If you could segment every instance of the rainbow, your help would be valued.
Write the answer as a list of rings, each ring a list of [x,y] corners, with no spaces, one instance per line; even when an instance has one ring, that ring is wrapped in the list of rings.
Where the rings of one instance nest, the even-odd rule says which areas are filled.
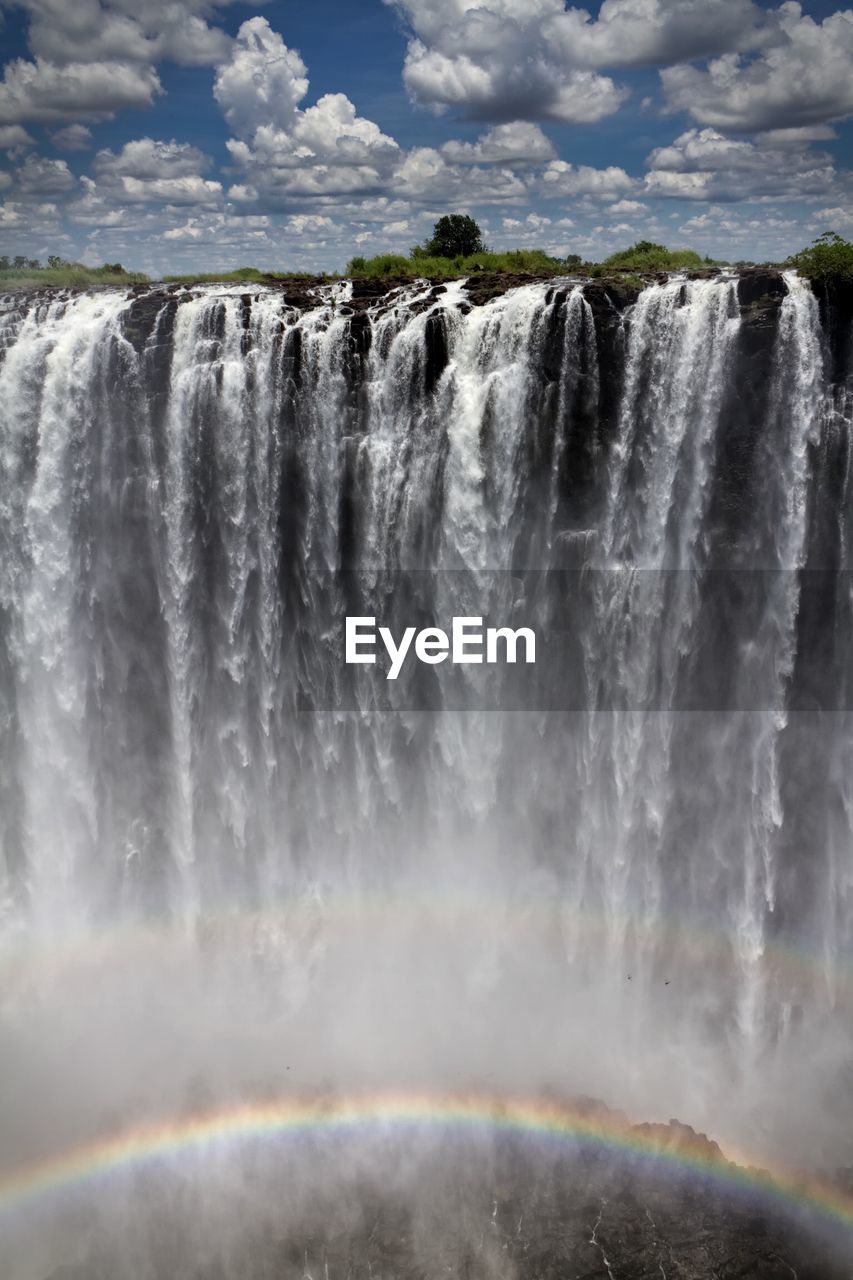
[[[110,963],[114,957],[143,955],[224,942],[261,929],[291,931],[324,924],[336,934],[393,927],[410,937],[439,925],[454,931],[487,930],[536,936],[558,918],[579,952],[598,947],[612,929],[633,938],[641,948],[668,949],[684,963],[725,968],[733,963],[731,934],[710,919],[684,914],[652,920],[639,919],[629,912],[608,919],[565,901],[532,899],[510,909],[509,903],[466,894],[443,895],[414,893],[407,897],[375,895],[273,903],[257,910],[221,907],[206,911],[188,928],[171,921],[122,923],[119,927],[71,930],[64,934],[52,928],[50,938],[28,935],[0,939],[0,981],[6,983],[30,975],[65,977]],[[760,963],[792,989],[803,985],[836,1008],[853,1009],[853,964],[838,962],[828,966],[825,958],[790,940],[766,938]]]
[[[629,1156],[644,1156],[658,1162],[662,1170],[693,1172],[729,1188],[763,1196],[787,1207],[805,1209],[853,1233],[853,1197],[811,1177],[777,1173],[724,1159],[714,1145],[698,1136],[696,1142],[674,1142],[666,1126],[631,1126],[612,1112],[575,1108],[544,1099],[529,1100],[475,1095],[440,1095],[405,1093],[385,1093],[322,1100],[290,1098],[272,1102],[233,1105],[205,1114],[151,1124],[107,1136],[0,1176],[0,1216],[38,1204],[46,1197],[161,1159],[202,1152],[211,1146],[311,1134],[344,1135],[374,1129],[381,1133],[399,1127],[435,1127],[486,1133],[508,1133],[575,1142]]]

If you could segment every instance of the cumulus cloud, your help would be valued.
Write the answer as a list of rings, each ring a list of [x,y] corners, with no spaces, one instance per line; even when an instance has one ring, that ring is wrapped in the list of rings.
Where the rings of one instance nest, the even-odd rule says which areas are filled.
[[[563,0],[429,0],[385,0],[403,14],[412,28],[404,66],[404,81],[413,99],[438,110],[457,109],[474,119],[501,121],[548,119],[572,122],[594,122],[614,113],[628,95],[609,78],[579,66],[569,52],[559,47],[551,25],[564,14]]]
[[[780,145],[767,136],[751,141],[726,136],[713,129],[691,129],[679,136],[670,146],[655,149],[648,158],[649,172],[644,183],[649,195],[721,201],[783,197],[800,198],[830,190],[837,177],[831,157],[827,153],[812,151],[787,139]]]
[[[818,23],[802,14],[801,6],[789,0],[775,12],[775,39],[759,56],[747,57],[733,51],[714,60],[705,68],[685,64],[667,68],[660,73],[669,109],[687,111],[696,121],[722,130],[747,132],[812,127],[853,115],[853,10],[839,11]]]
[[[562,160],[555,160],[547,165],[543,174],[540,188],[543,195],[550,197],[587,195],[606,197],[613,197],[633,190],[637,184],[622,167],[612,166],[601,169],[585,165],[577,166]]]
[[[520,177],[508,168],[451,165],[437,149],[422,147],[413,149],[407,156],[393,175],[394,190],[403,197],[420,202],[462,202],[467,206],[471,202],[491,203],[514,202],[528,197],[528,189]]]
[[[0,126],[0,149],[14,151],[33,145],[35,141],[31,135],[21,125]]]
[[[546,22],[543,29],[553,48],[569,63],[612,68],[663,64],[692,60],[750,46],[763,38],[760,28],[763,12],[750,0],[605,0],[595,21],[587,10],[574,8],[557,13]]]
[[[845,231],[853,228],[853,203],[844,207],[838,206],[819,209],[814,215],[813,228],[821,230],[836,230],[840,228]]]
[[[97,153],[94,162],[98,193],[119,202],[162,202],[176,204],[216,204],[222,195],[222,185],[217,181],[209,181],[202,176],[210,166],[210,160],[197,148],[189,144],[143,138],[127,142],[117,154],[107,148]]]
[[[450,141],[441,147],[442,154],[450,161],[458,163],[499,163],[515,165],[536,164],[554,158],[556,153],[553,145],[537,124],[521,121],[515,121],[499,125],[491,129],[474,142]]]
[[[460,109],[473,119],[548,119],[591,124],[617,111],[628,92],[600,71],[606,69],[668,64],[753,48],[768,38],[764,13],[752,0],[605,0],[595,20],[587,9],[566,6],[562,0],[384,0],[404,16],[411,30],[404,67],[404,81],[413,99],[436,110]]]
[[[279,34],[273,31],[265,18],[257,17],[242,24],[229,60],[216,72],[214,94],[229,124],[242,137],[250,136],[260,123],[285,131],[292,124],[298,105],[308,92],[307,69],[298,52],[287,47]]]
[[[226,32],[209,25],[207,18],[228,0],[135,0],[35,0],[16,0],[30,15],[28,45],[36,56],[59,65],[80,62],[152,63],[163,60],[171,60],[186,65],[212,65],[226,57],[230,42]]]
[[[57,194],[67,191],[76,185],[76,181],[65,160],[43,158],[35,155],[29,155],[14,176],[21,191],[29,195]]]
[[[139,211],[134,211],[132,215],[128,209],[115,203],[116,192],[106,193],[100,191],[96,182],[85,174],[80,180],[82,194],[67,206],[67,213],[72,223],[84,227],[124,226],[130,221],[138,221]]]
[[[256,17],[242,24],[229,59],[218,69],[213,91],[226,119],[238,136],[227,143],[232,158],[245,171],[245,180],[234,185],[229,193],[236,201],[255,201],[261,193],[278,204],[306,196],[340,196],[380,190],[397,162],[401,151],[394,140],[382,132],[374,122],[358,116],[355,107],[344,94],[328,93],[307,109],[300,106],[308,91],[307,69],[299,54],[289,48],[263,17]]]
[[[297,234],[315,233],[333,230],[335,224],[329,216],[312,214],[299,214],[290,216],[287,221],[287,229]]]
[[[39,59],[34,62],[18,59],[6,64],[0,87],[0,125],[27,121],[53,123],[75,118],[96,121],[109,120],[120,108],[149,106],[161,89],[159,78],[151,67],[119,63],[71,63],[61,66]]]
[[[8,200],[0,206],[0,228],[6,232],[19,230],[27,233],[40,235],[49,232],[59,234],[58,206],[52,202],[22,202],[15,200]]]
[[[242,243],[246,240],[266,240],[271,221],[267,215],[254,215],[236,216],[219,213],[205,216],[191,217],[185,222],[170,228],[164,232],[164,239],[169,241],[196,243],[214,240],[219,244],[234,243]]]
[[[521,117],[577,123],[594,123],[616,112],[628,96],[626,90],[618,88],[611,79],[588,71],[567,71],[531,58],[517,65],[508,44],[503,58],[489,61],[488,69],[466,54],[451,54],[428,48],[419,41],[412,41],[407,52],[404,75],[406,83],[414,100],[443,109],[451,107],[463,110],[472,119],[497,120]]]
[[[62,150],[71,151],[89,150],[92,138],[91,130],[82,124],[72,124],[50,133],[51,139],[55,146]]]
[[[163,141],[146,138],[128,141],[117,154],[106,148],[98,152],[94,161],[94,168],[100,175],[115,176],[128,176],[138,179],[160,179],[193,176],[206,171],[210,166],[210,159],[196,147],[175,141]]]
[[[518,122],[489,132],[476,143],[451,145],[447,153],[425,146],[406,152],[374,122],[359,116],[353,103],[343,94],[330,92],[308,107],[302,105],[310,87],[304,61],[261,16],[242,24],[228,61],[217,71],[214,92],[223,113],[236,134],[226,145],[242,177],[229,188],[228,197],[242,205],[262,202],[270,208],[285,208],[304,200],[336,201],[360,199],[392,193],[410,201],[514,201],[524,197],[527,189],[510,167],[531,151],[539,160],[554,153],[539,128]]]
[[[209,24],[206,17],[233,0],[93,0],[16,0],[16,6],[29,14],[28,41],[34,60],[19,58],[7,64],[0,87],[0,124],[29,120],[49,123],[76,120],[98,121],[111,118],[119,108],[148,106],[162,89],[153,64],[167,59],[186,65],[213,65],[226,57],[232,41],[224,31]]]
[[[648,211],[648,206],[640,201],[624,199],[608,206],[607,212],[613,215],[628,215],[641,214]]]
[[[183,177],[156,179],[139,179],[127,176],[122,179],[123,194],[128,200],[145,202],[152,201],[172,204],[193,205],[217,204],[222,194],[222,185],[217,181],[204,180],[196,174]]]

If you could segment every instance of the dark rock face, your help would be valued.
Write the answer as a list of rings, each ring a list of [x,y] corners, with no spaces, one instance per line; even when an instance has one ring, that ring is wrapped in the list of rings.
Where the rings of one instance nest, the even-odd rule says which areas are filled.
[[[758,267],[744,270],[738,277],[738,300],[742,309],[772,306],[774,299],[780,299],[785,296],[786,290],[781,274],[773,269]]]
[[[531,1280],[785,1280],[848,1280],[851,1241],[820,1236],[811,1224],[783,1218],[758,1202],[694,1174],[665,1174],[648,1158],[610,1156],[592,1151],[535,1149],[511,1136],[487,1145],[459,1138],[426,1155],[388,1153],[388,1164],[353,1177],[341,1173],[347,1155],[329,1157],[310,1193],[245,1187],[255,1206],[224,1240],[198,1216],[189,1187],[149,1174],[138,1179],[128,1234],[114,1233],[103,1213],[98,1224],[80,1221],[80,1236],[89,1242],[82,1262],[55,1270],[46,1280],[272,1280],[310,1276],[420,1280],[430,1276]],[[667,1126],[675,1142],[716,1146],[683,1126]]]

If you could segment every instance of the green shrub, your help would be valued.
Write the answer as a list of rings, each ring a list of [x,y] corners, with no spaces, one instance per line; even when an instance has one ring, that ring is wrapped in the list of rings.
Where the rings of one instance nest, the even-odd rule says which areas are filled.
[[[459,255],[452,257],[431,255],[417,245],[418,252],[407,258],[400,255],[381,254],[369,259],[361,257],[353,258],[347,266],[345,275],[363,277],[404,276],[410,278],[458,278],[480,272],[494,272],[545,275],[558,274],[566,270],[566,264],[537,249],[518,250],[499,253],[484,251],[465,256]]]
[[[639,241],[629,248],[614,254],[607,258],[602,265],[607,268],[623,271],[670,271],[700,269],[712,264],[691,249],[670,250],[665,246],[648,241]]]
[[[139,283],[148,283],[148,276],[142,273],[125,271],[119,264],[109,264],[96,268],[90,268],[78,263],[61,261],[52,256],[48,260],[49,266],[43,267],[38,264],[19,267],[14,265],[5,269],[0,263],[0,287],[65,286],[84,287],[90,285],[125,285]]]
[[[213,272],[169,274],[161,277],[163,282],[191,285],[209,283],[239,283],[243,282],[272,283],[279,281],[313,279],[323,280],[340,278],[335,274],[329,275],[325,273],[318,274],[296,271],[292,272],[266,271],[253,267],[243,267],[234,269],[225,269]]]
[[[853,244],[834,232],[825,232],[814,240],[811,246],[802,250],[790,259],[788,265],[794,266],[804,277],[817,282],[825,282],[830,279],[853,281]]]

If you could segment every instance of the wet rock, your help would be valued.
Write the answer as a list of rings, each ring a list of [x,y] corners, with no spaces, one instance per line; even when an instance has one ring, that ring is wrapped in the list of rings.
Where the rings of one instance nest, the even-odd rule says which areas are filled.
[[[203,1193],[196,1204],[192,1186],[174,1170],[141,1175],[134,1187],[138,1201],[123,1213],[122,1228],[113,1230],[102,1212],[87,1234],[88,1257],[83,1264],[53,1271],[44,1280],[100,1280],[100,1276],[145,1276],[147,1280],[228,1276],[237,1280],[324,1274],[362,1280],[381,1276],[420,1280],[425,1276],[513,1277],[517,1280],[677,1280],[850,1280],[850,1241],[820,1235],[810,1223],[780,1215],[775,1208],[681,1164],[565,1143],[553,1148],[504,1133],[487,1143],[460,1135],[421,1154],[409,1149],[410,1174],[384,1185],[382,1178],[339,1155],[295,1212],[276,1212],[274,1231],[262,1207],[253,1215],[243,1199],[239,1218],[214,1224],[205,1219]],[[656,1137],[662,1145],[726,1166],[715,1142],[673,1120],[669,1125],[627,1127],[626,1136]],[[279,1204],[271,1184],[254,1189],[258,1206]],[[132,1233],[125,1226],[128,1211],[135,1221]],[[391,1168],[398,1157],[387,1151]]]
[[[448,363],[448,342],[444,316],[439,313],[433,313],[427,318],[425,328],[425,355],[424,382],[426,393],[432,393]]]
[[[781,272],[771,268],[758,267],[743,270],[738,276],[738,300],[742,310],[758,308],[765,309],[777,306],[787,291]]]

